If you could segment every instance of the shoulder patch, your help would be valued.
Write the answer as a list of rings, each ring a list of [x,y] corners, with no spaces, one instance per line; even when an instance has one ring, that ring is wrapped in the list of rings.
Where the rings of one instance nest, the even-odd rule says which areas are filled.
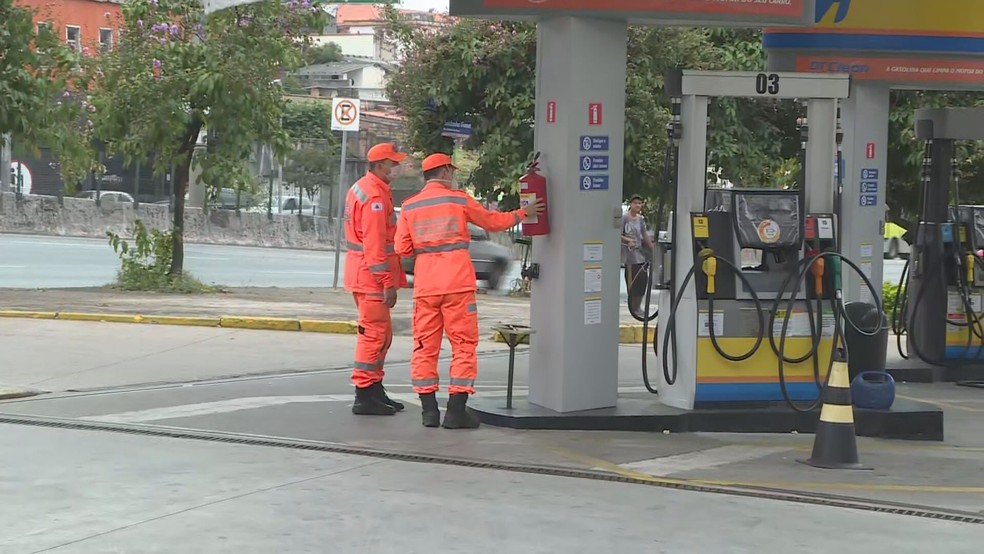
[[[381,202],[372,202],[370,206],[371,211],[375,212],[379,212],[383,211],[383,203]]]

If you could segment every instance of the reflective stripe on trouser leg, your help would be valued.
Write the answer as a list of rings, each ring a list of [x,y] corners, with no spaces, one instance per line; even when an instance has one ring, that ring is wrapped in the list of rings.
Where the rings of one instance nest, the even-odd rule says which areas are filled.
[[[443,318],[447,322],[446,329],[452,349],[452,360],[450,366],[450,378],[448,390],[449,394],[462,393],[474,394],[474,385],[477,374],[477,347],[479,339],[479,330],[476,300],[474,292],[446,295],[442,308]]]
[[[389,307],[384,303],[376,300],[368,294],[358,294],[357,301],[359,316],[357,341],[352,376],[352,382],[359,388],[365,388],[383,380],[382,364],[386,349],[387,337],[391,330],[391,325]]]
[[[442,296],[430,296],[415,298],[413,313],[413,336],[414,346],[411,356],[411,383],[415,392],[419,394],[426,394],[437,391],[439,387],[438,362],[444,329],[441,307]]]

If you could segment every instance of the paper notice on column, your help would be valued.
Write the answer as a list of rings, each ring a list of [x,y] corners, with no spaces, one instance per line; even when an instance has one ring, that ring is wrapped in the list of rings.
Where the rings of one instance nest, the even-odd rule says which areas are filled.
[[[873,248],[872,244],[868,243],[861,243],[860,248],[860,257],[863,259],[867,258],[868,259],[872,258],[873,252]]]
[[[875,303],[870,291],[862,279],[860,279],[860,289],[859,300],[862,302],[873,304]],[[863,274],[870,280],[872,272],[872,262],[861,262],[859,266]],[[875,283],[872,284],[877,287]]]
[[[600,293],[602,290],[602,267],[595,265],[589,265],[584,267],[584,293]]]
[[[584,325],[597,325],[601,323],[601,308],[602,306],[601,297],[586,297],[584,301]]]
[[[603,246],[601,241],[594,242],[593,241],[583,243],[583,262],[601,262],[603,258]]]

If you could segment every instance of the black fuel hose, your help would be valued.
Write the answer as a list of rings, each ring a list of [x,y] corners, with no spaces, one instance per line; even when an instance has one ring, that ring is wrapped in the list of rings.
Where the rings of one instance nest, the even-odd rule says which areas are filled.
[[[817,400],[813,401],[808,408],[801,408],[790,397],[785,377],[784,354],[789,321],[799,292],[794,288],[784,315],[779,347],[780,352],[778,377],[783,397],[789,407],[795,411],[802,413],[813,411],[822,403],[822,396],[818,396]],[[841,321],[851,325],[854,331],[861,335],[870,337],[875,336],[880,332],[880,325],[872,332],[862,331],[847,315],[838,289],[835,298],[832,302],[834,322],[834,335],[832,343],[831,358],[824,383],[820,390],[829,382],[831,370],[833,366],[838,340],[843,337]],[[839,259],[861,277],[872,296],[879,314],[883,314],[884,309],[877,290],[872,284],[870,280],[856,264],[844,255],[836,252],[821,252],[810,258],[805,262],[798,281],[803,279],[814,261],[824,258],[835,258]],[[845,339],[842,346],[847,357],[847,347]],[[822,336],[822,325],[819,332]]]
[[[717,255],[713,254],[701,257],[701,263],[708,258],[712,258],[731,268],[739,278],[751,295],[754,303],[758,319],[758,328],[755,342],[746,353],[738,355],[732,355],[725,352],[718,342],[714,328],[714,294],[708,294],[708,329],[711,342],[714,348],[721,357],[733,362],[740,362],[751,358],[758,350],[764,340],[765,328],[765,321],[764,310],[761,300],[750,282],[741,270],[730,261]]]

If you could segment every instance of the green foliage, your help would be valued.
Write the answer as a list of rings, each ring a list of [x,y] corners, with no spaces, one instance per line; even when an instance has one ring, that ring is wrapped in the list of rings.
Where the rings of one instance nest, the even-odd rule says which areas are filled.
[[[318,101],[289,101],[283,114],[283,129],[292,140],[305,139],[325,139],[337,144],[338,140],[330,129],[331,123],[330,103]]]
[[[181,276],[183,265],[183,230],[184,199],[192,161],[201,165],[203,181],[213,188],[237,188],[252,181],[248,166],[257,142],[270,144],[282,160],[291,143],[281,124],[286,102],[278,80],[302,63],[303,29],[318,26],[324,12],[307,2],[268,0],[217,12],[206,18],[199,0],[131,0],[122,6],[124,23],[116,49],[101,59],[93,103],[99,116],[95,126],[111,152],[122,154],[128,163],[144,159],[148,152],[155,152],[154,171],[159,175],[175,165],[174,253],[169,273]],[[196,142],[202,129],[208,130],[207,147],[198,155],[194,155]]]
[[[480,195],[496,198],[505,193],[504,208],[515,204],[515,184],[533,154],[536,25],[523,22],[455,21],[432,32],[413,29],[395,10],[387,9],[388,33],[402,46],[405,61],[391,78],[388,95],[408,120],[410,146],[417,150],[451,152],[451,141],[440,134],[444,122],[451,120],[471,122],[474,132],[464,146],[477,151],[479,164],[469,182]],[[669,104],[662,82],[664,72],[670,68],[757,69],[765,67],[760,33],[749,31],[630,27],[628,36],[624,195],[636,193],[655,198],[663,185]],[[778,186],[789,181],[789,170],[800,148],[794,126],[796,117],[791,106],[728,100],[713,104],[709,138],[710,164],[719,167],[724,178],[756,186]]]
[[[99,169],[92,146],[91,126],[86,115],[91,108],[82,96],[67,91],[85,91],[89,84],[88,76],[81,68],[85,62],[78,52],[71,50],[59,38],[64,31],[46,26],[37,31],[33,21],[33,10],[27,7],[15,6],[12,0],[0,0],[0,74],[0,135],[10,132],[13,143],[31,145],[44,144],[50,147],[54,156],[60,160],[60,170],[66,183],[71,184],[85,177],[89,171]]]
[[[893,310],[895,309],[896,303],[896,296],[899,289],[899,285],[886,281],[882,285],[882,299],[884,311],[890,322],[892,321]]]
[[[283,119],[283,126],[295,146],[287,155],[283,176],[286,183],[298,187],[306,193],[309,199],[313,199],[319,190],[329,190],[336,182],[340,159],[340,146],[337,138],[330,129],[330,104],[316,101],[307,102],[291,101],[287,106]]]
[[[171,231],[164,232],[154,229],[149,231],[141,220],[135,220],[134,225],[133,245],[114,233],[107,232],[109,243],[117,254],[121,262],[116,287],[130,291],[178,292],[182,293],[213,292],[218,288],[203,284],[186,273],[172,278],[169,271],[173,255],[173,239]]]
[[[342,61],[342,51],[339,45],[333,42],[330,42],[325,44],[306,48],[304,52],[304,60],[308,65],[323,64]]]

